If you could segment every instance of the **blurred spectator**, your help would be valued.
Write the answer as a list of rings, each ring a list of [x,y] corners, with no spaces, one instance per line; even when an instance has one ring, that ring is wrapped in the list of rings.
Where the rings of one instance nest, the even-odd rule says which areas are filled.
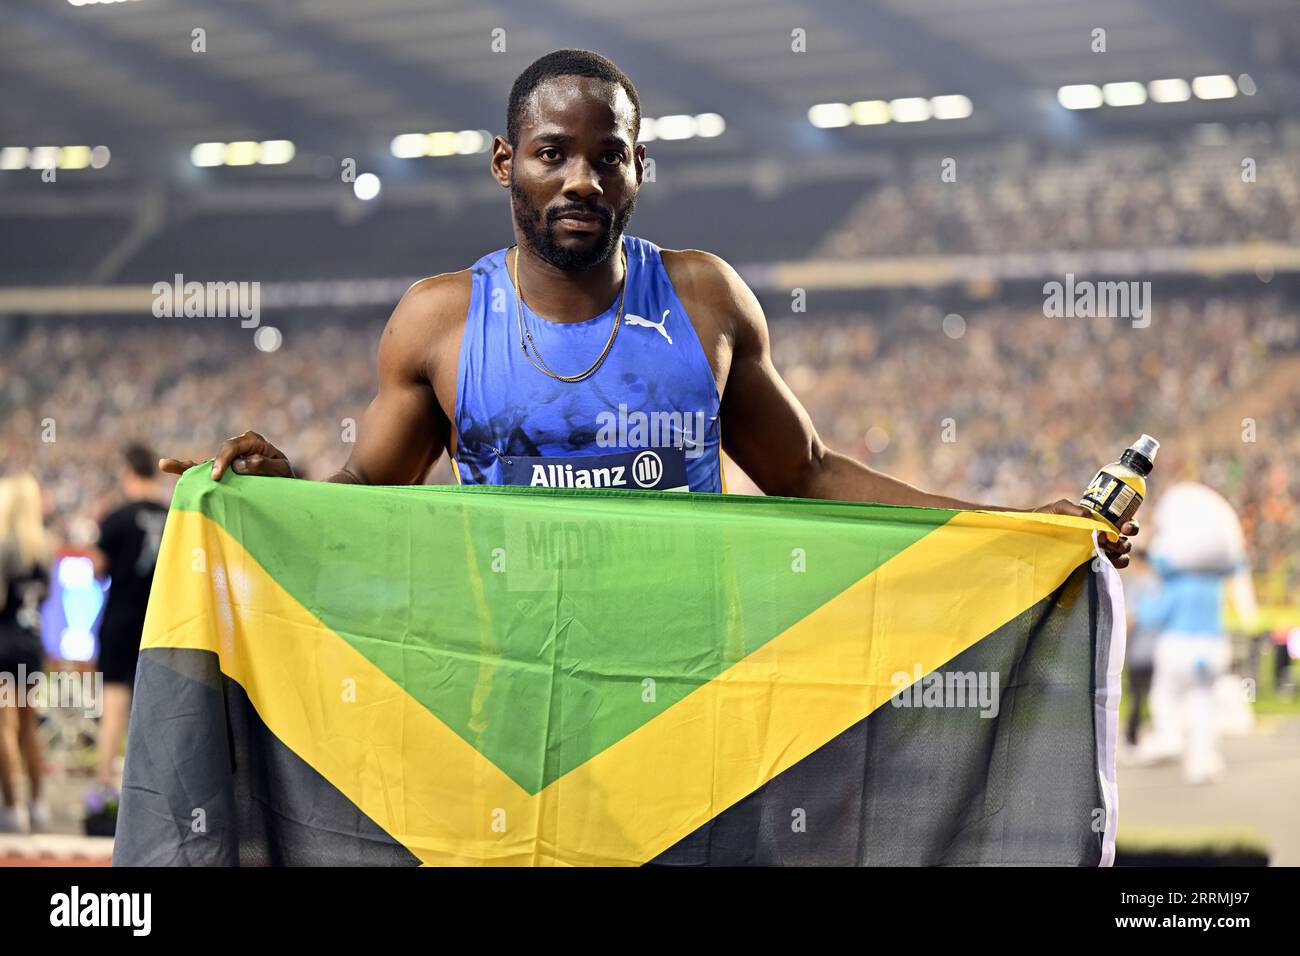
[[[1152,732],[1143,742],[1139,757],[1148,762],[1181,755],[1187,782],[1206,783],[1218,779],[1225,767],[1217,745],[1220,717],[1215,685],[1229,670],[1231,654],[1224,610],[1225,598],[1231,597],[1247,626],[1257,610],[1247,571],[1249,566],[1241,527],[1231,503],[1205,484],[1180,481],[1163,494],[1153,509],[1153,535],[1150,545],[1151,562],[1160,578],[1159,594],[1139,607],[1138,624],[1157,633],[1154,654],[1155,670],[1151,692]]]
[[[19,474],[0,479],[0,672],[13,688],[12,698],[0,702],[0,832],[22,832],[23,815],[20,809],[20,762],[26,770],[28,782],[27,825],[34,834],[48,828],[48,815],[42,796],[44,749],[38,733],[38,713],[27,698],[27,675],[40,671],[43,665],[39,607],[48,591],[52,552],[43,521],[43,505],[40,486],[31,474]]]
[[[1130,565],[1121,578],[1125,595],[1128,623],[1124,666],[1128,675],[1129,713],[1125,729],[1125,740],[1129,748],[1136,748],[1143,707],[1150,691],[1154,670],[1155,630],[1143,623],[1142,616],[1148,605],[1158,600],[1160,583],[1147,561],[1145,548],[1135,548],[1131,555]]]
[[[125,449],[119,481],[125,502],[102,521],[97,545],[92,551],[97,576],[112,579],[99,633],[100,649],[98,665],[104,680],[104,702],[98,742],[99,758],[96,779],[104,803],[116,799],[115,757],[125,740],[133,686],[144,620],[167,511],[157,476],[157,457],[150,447],[134,442]]]

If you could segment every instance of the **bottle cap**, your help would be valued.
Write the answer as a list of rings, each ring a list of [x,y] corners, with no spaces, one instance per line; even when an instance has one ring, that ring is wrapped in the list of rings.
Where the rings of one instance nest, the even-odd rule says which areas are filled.
[[[1150,473],[1159,447],[1159,442],[1150,435],[1143,434],[1134,444],[1127,449],[1121,457],[1121,462],[1134,468],[1144,476]]]
[[[1160,443],[1150,435],[1142,434],[1140,438],[1131,446],[1132,450],[1146,458],[1149,462],[1154,462]]]

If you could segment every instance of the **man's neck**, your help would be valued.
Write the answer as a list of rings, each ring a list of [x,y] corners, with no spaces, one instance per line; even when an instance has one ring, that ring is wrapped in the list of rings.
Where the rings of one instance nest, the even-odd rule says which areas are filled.
[[[581,322],[597,317],[615,305],[622,290],[624,268],[622,263],[621,240],[613,255],[588,270],[574,271],[562,270],[538,256],[527,244],[518,241],[517,233],[518,261],[518,286],[528,309],[546,320],[561,323]],[[507,272],[514,278],[516,250],[510,249],[506,257]]]
[[[143,481],[139,482],[129,482],[125,484],[123,489],[127,498],[132,501],[155,501],[160,497],[158,484],[152,482]]]

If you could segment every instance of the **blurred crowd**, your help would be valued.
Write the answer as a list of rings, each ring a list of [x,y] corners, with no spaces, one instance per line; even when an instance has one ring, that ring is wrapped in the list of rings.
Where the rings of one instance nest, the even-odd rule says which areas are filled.
[[[1113,460],[1144,431],[1164,442],[1151,483],[1151,495],[1176,479],[1198,479],[1218,489],[1239,509],[1258,566],[1283,567],[1294,581],[1300,546],[1300,427],[1300,313],[1279,297],[1160,299],[1150,327],[1134,328],[1128,320],[1045,318],[1040,305],[983,307],[960,317],[928,305],[901,308],[886,316],[865,312],[824,318],[803,316],[771,321],[776,366],[806,406],[828,444],[931,491],[984,503],[1030,508],[1062,496],[1077,497],[1099,466]]]
[[[1080,149],[1018,142],[995,147],[926,152],[895,160],[896,169],[866,193],[814,251],[814,256],[836,258],[882,255],[1033,252],[1046,250],[1131,249],[1181,245],[1216,245],[1261,240],[1300,243],[1300,126],[1283,125],[1227,134],[1218,127],[1185,141],[1093,142]],[[950,182],[940,178],[947,160],[951,165]]]
[[[866,311],[770,318],[776,366],[809,410],[827,444],[928,490],[985,503],[1027,508],[1080,493],[1099,465],[1113,460],[1144,431],[1164,442],[1151,490],[1181,477],[1205,481],[1234,503],[1242,517],[1257,566],[1281,567],[1293,579],[1300,542],[1300,371],[1300,317],[1282,296],[1160,298],[1150,327],[1136,329],[1128,320],[1045,318],[1040,302],[979,307],[960,317],[912,300]],[[252,427],[278,444],[305,476],[322,479],[342,465],[375,385],[375,353],[382,322],[341,318],[284,322],[282,347],[272,353],[255,349],[251,332],[218,319],[138,323],[42,321],[17,339],[0,357],[0,458],[7,471],[34,468],[46,492],[56,535],[67,544],[88,543],[97,519],[114,505],[115,471],[123,444],[142,437],[162,455],[200,460],[210,457],[223,439]],[[453,480],[445,457],[426,479],[435,484]]]
[[[383,322],[325,322],[282,328],[283,345],[273,353],[255,349],[251,332],[219,318],[126,324],[115,322],[40,322],[0,357],[0,456],[9,471],[33,467],[45,488],[56,533],[69,543],[84,544],[96,518],[113,506],[120,449],[133,438],[145,439],[162,455],[199,460],[210,458],[223,439],[252,428],[282,444],[300,474],[323,479],[346,460],[349,438],[374,392],[376,377],[375,351]]]

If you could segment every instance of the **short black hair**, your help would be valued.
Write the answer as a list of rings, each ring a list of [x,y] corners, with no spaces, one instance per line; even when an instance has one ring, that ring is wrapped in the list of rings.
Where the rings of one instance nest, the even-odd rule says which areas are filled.
[[[522,113],[529,96],[541,82],[556,77],[572,75],[590,77],[620,84],[624,88],[633,107],[632,145],[635,146],[641,122],[641,108],[637,91],[631,79],[609,59],[592,51],[581,49],[560,49],[547,54],[532,63],[515,79],[510,92],[507,109],[507,139],[512,147],[517,147]]]
[[[127,446],[123,453],[127,467],[137,476],[141,478],[148,478],[153,477],[157,469],[158,458],[154,454],[152,449],[140,442],[133,442]]]

